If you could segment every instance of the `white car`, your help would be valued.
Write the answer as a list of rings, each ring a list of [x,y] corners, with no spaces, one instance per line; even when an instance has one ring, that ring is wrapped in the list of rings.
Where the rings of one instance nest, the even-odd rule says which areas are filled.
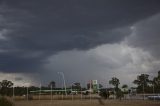
[[[153,100],[160,100],[160,96],[148,96],[148,99]]]

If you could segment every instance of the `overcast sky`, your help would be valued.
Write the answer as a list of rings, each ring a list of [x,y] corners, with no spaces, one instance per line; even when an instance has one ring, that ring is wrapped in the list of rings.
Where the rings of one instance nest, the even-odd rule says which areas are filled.
[[[68,86],[74,82],[80,82],[85,85],[89,80],[96,79],[105,86],[110,86],[108,83],[109,79],[115,76],[120,79],[121,84],[127,84],[133,87],[132,83],[136,76],[142,73],[148,74],[155,76],[160,68],[160,1],[158,0],[0,0],[0,80],[6,79],[11,80],[17,85],[38,85],[41,81],[44,85],[51,81],[55,81],[60,85],[62,78],[57,72],[64,72],[66,81]]]

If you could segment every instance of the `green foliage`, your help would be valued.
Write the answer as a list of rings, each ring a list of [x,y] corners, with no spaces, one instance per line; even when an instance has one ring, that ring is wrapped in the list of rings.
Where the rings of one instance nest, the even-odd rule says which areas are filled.
[[[109,92],[108,92],[105,90],[100,90],[102,91],[98,94],[105,99],[108,99],[109,97]]]
[[[128,88],[128,85],[124,84],[125,85],[122,85],[123,90],[124,89]]]
[[[115,77],[113,77],[109,82],[109,84],[111,84],[116,88],[114,88],[116,93],[116,97],[117,99],[120,98],[120,100],[123,95],[123,93],[118,87],[120,83],[119,79]]]
[[[159,93],[160,91],[160,71],[158,71],[158,76],[154,78],[153,77],[152,86],[154,86],[156,94],[157,93]]]
[[[12,102],[5,98],[4,97],[0,97],[0,106],[14,106],[14,104]]]
[[[138,78],[132,82],[137,85],[137,92],[140,93],[144,93],[142,92],[149,93],[154,93],[152,92],[156,93],[160,93],[160,71],[158,71],[158,75],[157,76],[152,79],[154,80],[149,80],[149,75],[147,74],[142,74],[136,77]]]
[[[133,81],[133,83],[138,85],[139,86],[147,86],[150,81],[149,79],[149,75],[147,74],[142,74],[138,76],[137,75],[137,79]]]
[[[122,99],[120,98],[124,97],[124,93],[120,90],[122,89],[118,89],[116,93],[116,98],[118,99]]]
[[[0,84],[3,89],[3,87],[6,88],[10,88],[14,85],[13,84],[12,82],[7,80],[3,80]]]
[[[137,88],[138,92],[142,92],[140,93],[145,92],[146,92],[148,88],[150,83],[151,83],[151,80],[149,80],[149,75],[147,74],[142,74],[136,77],[138,78],[132,82],[138,86],[138,88],[137,86],[138,90]]]
[[[56,85],[55,81],[51,81],[48,86],[50,88],[55,88],[56,86]]]
[[[27,91],[27,88],[25,87],[15,87],[14,90],[15,95],[20,96],[25,95]],[[12,88],[12,90],[13,90],[13,89]]]
[[[113,77],[109,82],[109,84],[111,84],[117,89],[120,83],[119,79],[115,77]]]
[[[128,88],[127,90],[128,86],[129,85],[124,84],[123,86],[122,84],[123,93],[126,94],[128,93]]]
[[[72,90],[73,89],[80,91],[81,89],[81,84],[79,82],[75,82],[72,86]]]
[[[99,84],[99,88],[102,88],[104,86],[101,84]]]
[[[13,83],[12,82],[7,80],[2,80],[4,81],[0,82],[0,88],[1,86],[0,93],[2,95],[4,95],[11,96],[12,92],[12,89],[11,89],[13,85]]]

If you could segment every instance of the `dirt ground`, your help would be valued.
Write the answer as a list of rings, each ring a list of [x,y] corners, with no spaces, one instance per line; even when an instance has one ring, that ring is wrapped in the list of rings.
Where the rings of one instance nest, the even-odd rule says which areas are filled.
[[[144,100],[146,101],[142,100],[120,100],[122,101],[118,100],[100,100],[96,99],[98,100],[51,100],[53,101],[49,100],[36,100],[28,101],[24,100],[22,101],[17,101],[13,102],[15,103],[15,106],[102,106],[100,105],[107,106],[160,106],[160,101],[154,101]]]

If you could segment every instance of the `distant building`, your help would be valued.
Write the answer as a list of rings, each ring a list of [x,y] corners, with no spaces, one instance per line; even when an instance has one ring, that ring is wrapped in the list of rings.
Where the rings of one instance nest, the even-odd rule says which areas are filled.
[[[89,92],[94,92],[94,93],[98,92],[99,87],[98,86],[98,81],[96,80],[91,80],[91,82],[90,80],[88,84],[87,82],[87,89],[91,91]]]

